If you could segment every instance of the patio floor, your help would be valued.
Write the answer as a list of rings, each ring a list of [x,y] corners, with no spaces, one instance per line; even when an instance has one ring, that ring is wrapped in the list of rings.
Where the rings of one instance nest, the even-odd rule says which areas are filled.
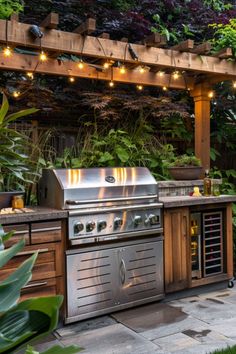
[[[57,329],[54,334],[49,337],[42,343],[35,346],[39,349],[45,349],[56,343],[63,345],[76,344],[84,348],[80,353],[85,354],[167,354],[171,353],[186,354],[203,354],[210,353],[214,350],[231,346],[236,344],[236,287],[231,289],[227,288],[216,290],[212,289],[193,296],[189,296],[179,299],[174,299],[169,296],[161,302],[154,303],[118,312],[108,315],[75,323],[71,325],[63,326]]]

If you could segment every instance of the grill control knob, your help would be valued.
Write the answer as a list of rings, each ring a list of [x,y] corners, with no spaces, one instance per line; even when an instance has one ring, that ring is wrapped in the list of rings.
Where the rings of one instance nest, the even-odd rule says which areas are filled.
[[[134,218],[134,226],[136,226],[136,227],[140,225],[141,223],[142,225],[142,217],[138,215],[137,214]]]
[[[77,234],[81,232],[84,228],[84,225],[80,222],[76,222],[74,225],[74,233]]]
[[[114,220],[114,228],[116,229],[120,228],[123,224],[123,219],[119,218],[121,217],[116,217]]]
[[[97,225],[98,231],[101,231],[107,227],[107,222],[104,220],[99,220]]]
[[[159,216],[160,215],[150,214],[148,218],[150,223],[150,225],[155,225],[159,224],[160,221]]]
[[[86,231],[89,232],[93,231],[96,225],[95,222],[91,221],[89,221],[88,223],[87,221],[86,227]]]

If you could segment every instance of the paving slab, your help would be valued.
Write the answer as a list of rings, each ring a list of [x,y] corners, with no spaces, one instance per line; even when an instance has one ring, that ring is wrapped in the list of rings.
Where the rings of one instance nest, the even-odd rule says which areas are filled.
[[[76,344],[84,348],[81,352],[81,354],[139,354],[165,354],[158,344],[155,344],[147,340],[138,334],[126,327],[121,324],[114,324],[106,327],[92,330],[81,335],[73,336],[69,338],[62,338],[61,341],[63,345]]]
[[[165,337],[154,340],[153,343],[154,343],[160,346],[163,350],[168,352],[173,353],[178,350],[182,350],[182,353],[185,353],[186,348],[193,346],[195,346],[199,344],[199,342],[192,338],[182,333],[177,333],[175,334],[169,335]]]

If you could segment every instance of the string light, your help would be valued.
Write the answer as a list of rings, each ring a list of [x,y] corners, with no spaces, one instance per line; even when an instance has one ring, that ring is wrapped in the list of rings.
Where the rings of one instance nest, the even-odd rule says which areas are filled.
[[[108,69],[110,66],[111,65],[110,62],[106,61],[103,65],[104,70],[105,69]]]
[[[168,90],[166,86],[164,86],[162,87],[163,91],[167,91]]]
[[[4,48],[3,51],[3,55],[6,57],[10,57],[12,54],[12,49],[8,46]]]
[[[127,73],[126,72],[126,69],[124,65],[121,65],[120,69],[120,73],[123,74]]]
[[[20,92],[18,91],[14,91],[12,94],[13,97],[16,98],[20,96]]]
[[[139,71],[141,74],[145,72],[145,67],[143,66],[141,66],[139,70]]]
[[[82,59],[82,57],[79,61],[78,66],[79,69],[83,69],[84,67],[84,63]]]
[[[68,79],[68,80],[70,83],[74,83],[75,82],[75,78],[72,76],[71,75]]]
[[[137,85],[137,89],[140,91],[143,90],[143,86],[141,85]]]
[[[39,55],[39,60],[42,62],[48,61],[46,60],[48,59],[46,53],[42,50]]]
[[[113,88],[114,86],[114,82],[112,81],[109,82],[109,87]]]
[[[158,76],[163,77],[164,76],[164,72],[160,70],[159,72],[158,70]]]
[[[173,79],[176,80],[178,79],[180,75],[178,71],[174,71],[173,74]]]
[[[233,81],[233,88],[236,88],[236,81]]]
[[[26,75],[31,79],[35,78],[34,77],[33,73],[31,72],[27,72]]]
[[[215,97],[214,96],[214,91],[209,91],[208,93],[208,97],[211,98]]]

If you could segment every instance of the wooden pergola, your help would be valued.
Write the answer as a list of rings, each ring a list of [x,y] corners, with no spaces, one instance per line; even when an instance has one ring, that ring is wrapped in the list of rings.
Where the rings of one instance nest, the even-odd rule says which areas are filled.
[[[4,56],[4,51],[0,52],[0,70],[33,72],[52,75],[69,76],[143,85],[189,90],[194,100],[195,110],[195,155],[201,159],[204,169],[210,169],[210,111],[211,91],[214,84],[228,80],[236,81],[236,62],[226,60],[232,56],[232,48],[226,48],[214,55],[210,55],[211,45],[207,42],[195,46],[194,40],[188,40],[166,49],[166,39],[156,32],[139,43],[129,43],[128,38],[123,38],[119,41],[110,39],[109,33],[102,33],[99,37],[90,35],[96,31],[96,21],[89,18],[72,32],[61,31],[56,29],[59,22],[58,14],[50,13],[39,26],[42,37],[32,34],[32,24],[19,23],[17,14],[12,15],[10,20],[0,20],[0,42],[15,49],[11,57]],[[42,50],[48,54],[48,60],[44,62],[39,60],[38,54]],[[61,59],[63,54],[71,55],[72,60],[65,61]],[[84,63],[79,67],[77,60],[73,60],[74,56]],[[123,74],[120,69],[124,65],[127,70]],[[144,69],[141,74],[139,70],[140,66]],[[103,64],[108,64],[106,69]],[[179,75],[174,75],[177,71]]]

